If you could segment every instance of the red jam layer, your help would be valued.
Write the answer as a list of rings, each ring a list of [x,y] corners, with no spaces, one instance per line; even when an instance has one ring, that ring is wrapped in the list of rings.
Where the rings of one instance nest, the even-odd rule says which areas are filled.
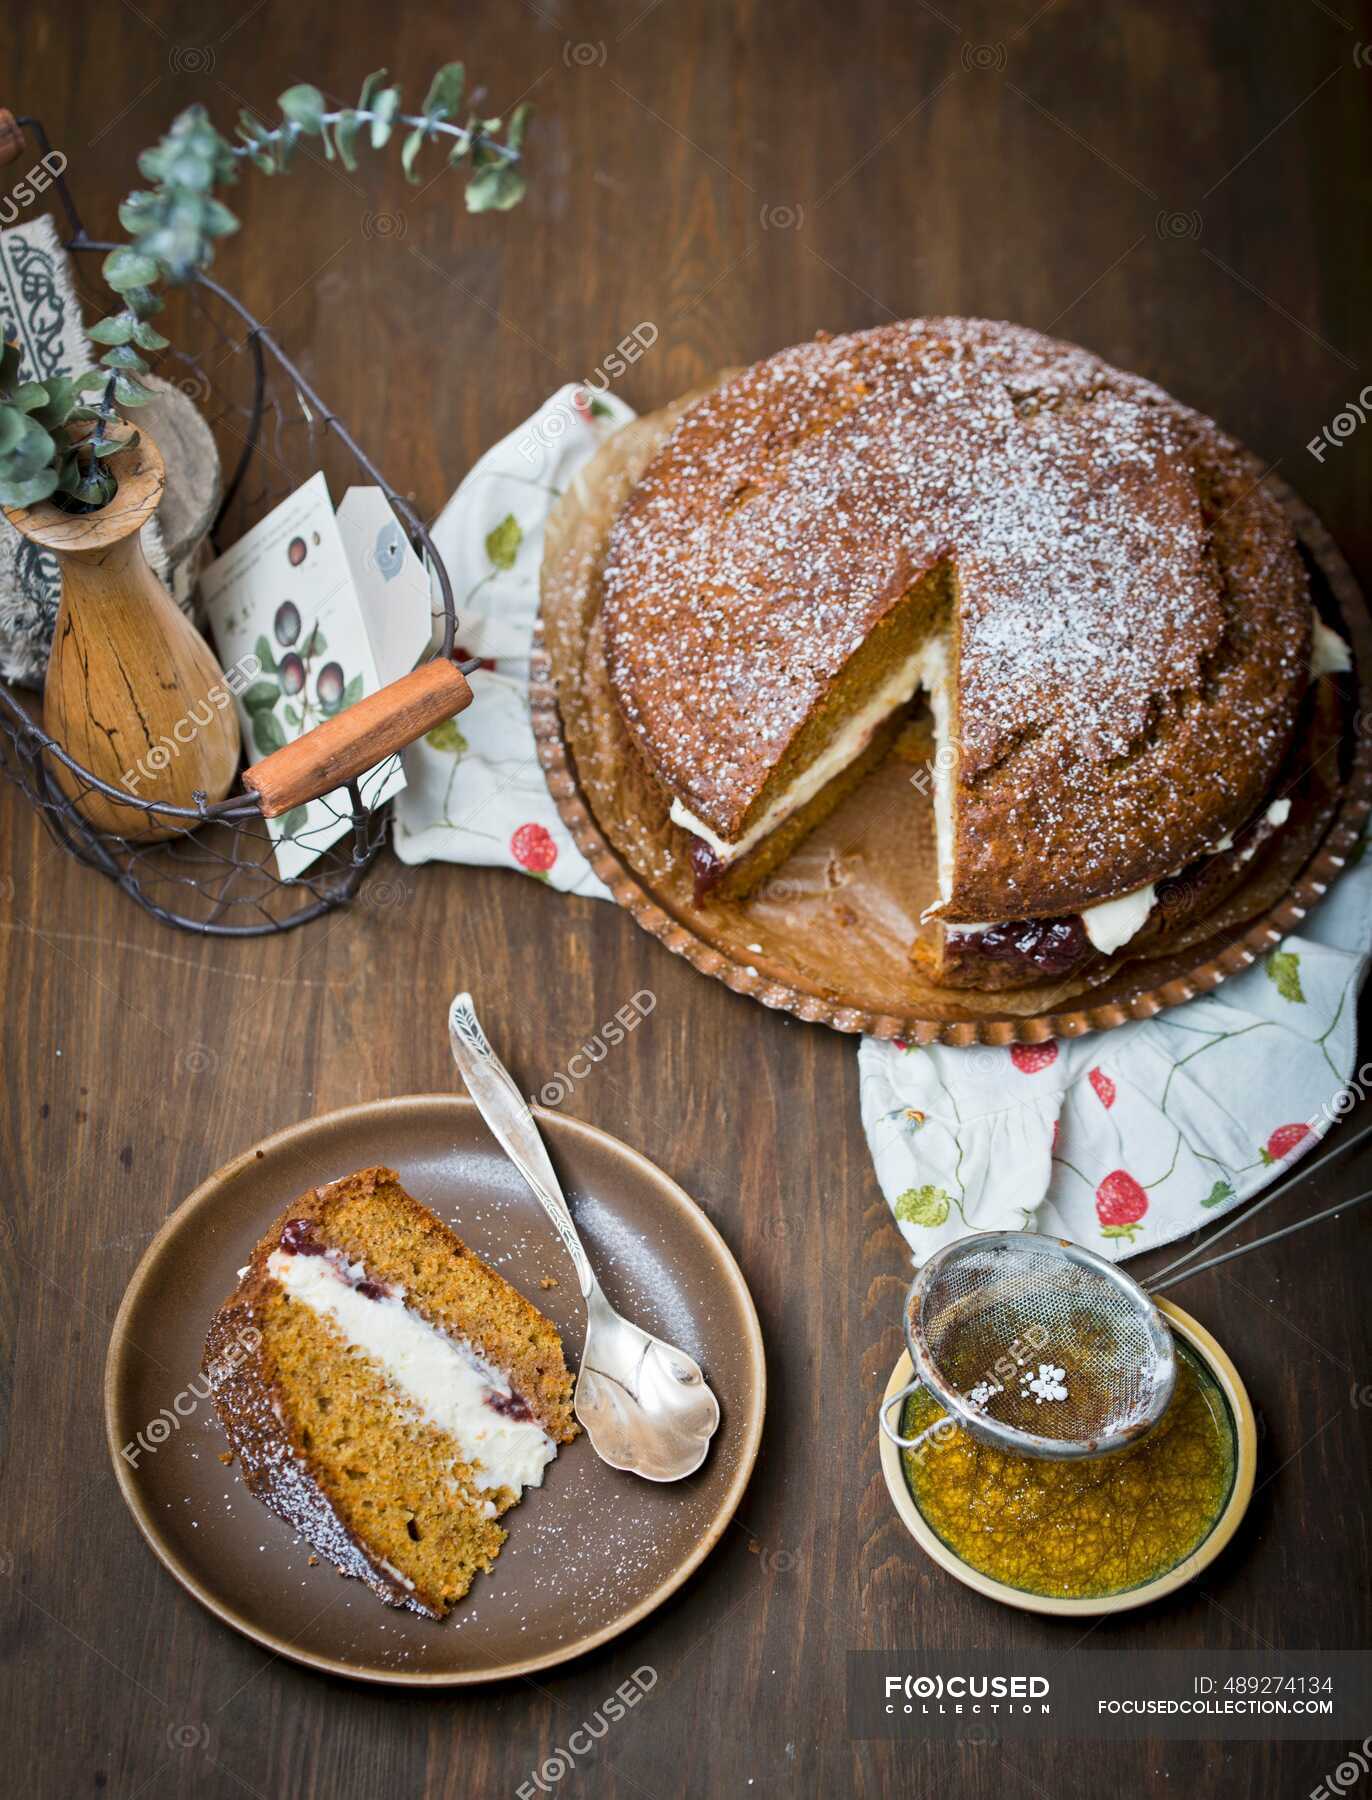
[[[299,1218],[287,1221],[281,1232],[279,1246],[286,1255],[327,1256],[331,1249],[317,1237],[313,1221]],[[390,1289],[369,1279],[353,1279],[345,1256],[340,1251],[337,1255],[337,1272],[344,1281],[367,1299],[378,1300],[387,1297]]]
[[[1046,975],[1060,975],[1073,968],[1091,948],[1081,915],[1076,914],[1054,919],[1016,921],[996,924],[981,932],[959,932],[955,924],[947,927],[948,947],[963,956],[981,956],[991,961],[1014,961],[1027,963]]]

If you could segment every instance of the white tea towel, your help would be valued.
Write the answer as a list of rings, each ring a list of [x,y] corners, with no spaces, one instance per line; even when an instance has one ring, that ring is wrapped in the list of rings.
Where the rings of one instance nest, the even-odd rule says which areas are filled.
[[[1349,870],[1299,935],[1217,991],[1157,1017],[1079,1040],[1007,1049],[921,1048],[864,1038],[859,1051],[862,1120],[880,1185],[917,1260],[971,1230],[1030,1228],[1066,1235],[1116,1260],[1166,1242],[1239,1205],[1312,1144],[1356,1097],[1356,1003],[1372,937],[1372,862]],[[406,753],[408,788],[396,801],[396,850],[407,864],[436,859],[517,868],[570,892],[608,898],[557,815],[535,752],[526,695],[544,522],[555,500],[608,434],[634,416],[620,400],[568,386],[478,462],[441,514],[433,534],[454,583],[463,649],[492,661],[476,683],[474,705]]]
[[[462,655],[484,659],[471,708],[438,727],[405,753],[407,788],[394,804],[396,855],[409,865],[434,860],[517,868],[567,892],[609,898],[557,814],[536,754],[528,706],[530,640],[538,606],[538,581],[545,522],[557,498],[609,434],[635,415],[612,396],[569,385],[550,398],[536,415],[487,452],[468,474],[435,523],[431,534],[454,586]]]
[[[862,1117],[880,1184],[917,1261],[971,1230],[1037,1229],[1070,1238],[1116,1261],[1167,1242],[1240,1205],[1316,1142],[1372,1081],[1372,1064],[1355,1072],[1357,1000],[1372,944],[1372,858],[1364,858],[1344,875],[1298,935],[1289,937],[1256,966],[1181,1007],[1086,1038],[1008,1048],[922,1048],[866,1039],[859,1052]]]

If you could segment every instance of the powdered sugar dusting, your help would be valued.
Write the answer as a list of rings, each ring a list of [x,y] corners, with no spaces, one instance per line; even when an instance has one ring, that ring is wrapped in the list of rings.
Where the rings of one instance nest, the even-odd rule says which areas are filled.
[[[936,564],[955,571],[958,654],[958,871],[952,918],[1073,911],[1177,866],[1256,810],[1289,742],[1309,655],[1308,593],[1290,526],[1244,451],[1150,383],[1112,369],[1091,354],[1020,328],[974,320],[918,321],[790,349],[725,384],[688,410],[629,498],[614,528],[604,570],[607,659],[628,727],[675,798],[730,840],[799,728],[878,620]]]

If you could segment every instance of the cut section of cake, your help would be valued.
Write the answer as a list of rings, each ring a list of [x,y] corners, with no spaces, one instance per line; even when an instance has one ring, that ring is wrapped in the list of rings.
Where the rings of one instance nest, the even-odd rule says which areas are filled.
[[[212,1320],[203,1361],[219,1416],[250,1490],[343,1574],[362,1579],[387,1603],[441,1618],[491,1566],[507,1535],[497,1520],[531,1487],[541,1486],[546,1466],[578,1430],[572,1415],[572,1383],[556,1328],[431,1212],[406,1193],[394,1172],[377,1166],[312,1191],[288,1207],[256,1246],[236,1288]]]

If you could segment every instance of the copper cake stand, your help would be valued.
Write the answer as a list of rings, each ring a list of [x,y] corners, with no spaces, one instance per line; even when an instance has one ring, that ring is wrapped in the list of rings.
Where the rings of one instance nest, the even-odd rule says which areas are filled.
[[[972,995],[911,979],[908,997],[887,980],[873,983],[863,961],[872,941],[872,906],[856,885],[843,901],[854,930],[837,929],[826,914],[823,967],[807,953],[816,936],[794,920],[787,943],[785,874],[808,852],[804,843],[764,887],[782,895],[769,914],[778,931],[764,932],[754,900],[694,907],[679,875],[640,851],[631,863],[623,849],[635,839],[620,818],[610,828],[596,813],[591,790],[604,794],[605,785],[582,781],[559,700],[552,645],[566,640],[565,622],[549,610],[567,605],[547,578],[551,560],[561,552],[586,619],[593,619],[599,555],[617,499],[647,457],[649,437],[615,459],[618,440],[654,423],[659,441],[685,400],[611,438],[549,521],[543,605],[530,667],[532,719],[539,757],[561,817],[598,877],[640,926],[703,973],[766,1006],[843,1031],[920,1044],[1009,1045],[1107,1030],[1183,1003],[1249,967],[1300,924],[1351,860],[1372,808],[1372,617],[1351,569],[1314,513],[1283,482],[1267,478],[1292,518],[1309,564],[1316,604],[1353,647],[1356,674],[1339,678],[1344,712],[1341,732],[1318,758],[1319,793],[1299,799],[1290,825],[1276,837],[1289,839],[1281,867],[1260,856],[1239,893],[1164,953],[1116,961],[1097,982],[1054,983],[1009,994]],[[600,739],[606,737],[606,695],[581,696],[583,735],[590,704]],[[602,745],[591,745],[587,755],[603,769]],[[879,769],[864,784],[864,791],[886,773]],[[832,816],[841,821],[854,796]]]

